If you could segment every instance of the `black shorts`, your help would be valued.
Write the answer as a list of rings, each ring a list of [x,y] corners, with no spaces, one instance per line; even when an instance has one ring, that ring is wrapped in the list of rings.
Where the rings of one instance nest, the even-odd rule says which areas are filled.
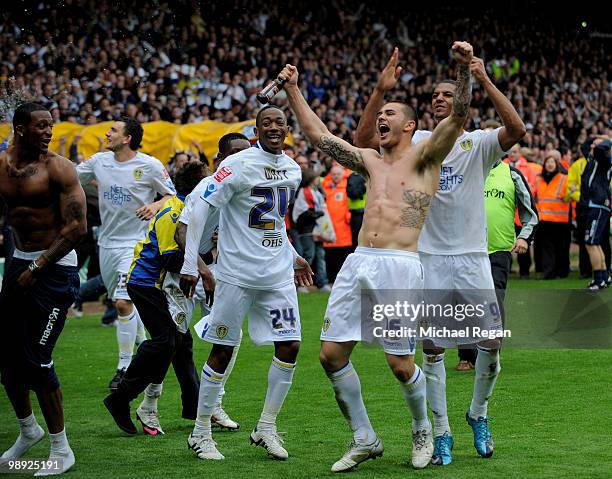
[[[601,208],[591,208],[586,209],[584,212],[585,238],[585,244],[590,245],[598,245],[602,244],[605,238],[609,233],[606,229],[607,222],[610,212]]]
[[[18,277],[27,269],[31,261],[13,258],[5,274],[0,295],[0,324],[2,333],[0,340],[0,368],[3,384],[18,382],[32,389],[39,387],[50,389],[59,386],[53,365],[52,354],[55,345],[64,326],[68,309],[75,299],[79,289],[79,277],[76,267],[54,265],[40,272],[34,285],[26,291],[17,285]]]

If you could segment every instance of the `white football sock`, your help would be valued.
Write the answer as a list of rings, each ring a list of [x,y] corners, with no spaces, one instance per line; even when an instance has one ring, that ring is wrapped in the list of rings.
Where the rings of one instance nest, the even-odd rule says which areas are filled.
[[[400,383],[402,392],[404,396],[412,415],[412,428],[413,432],[425,429],[429,430],[431,427],[427,413],[426,383],[426,379],[424,374],[419,366],[415,364],[415,371],[411,378],[406,383]]]
[[[208,438],[212,438],[211,425],[211,416],[214,409],[221,385],[224,378],[224,374],[217,373],[206,363],[202,369],[201,378],[201,382],[199,392],[197,416],[192,435],[197,436],[203,436]]]
[[[50,456],[65,454],[69,448],[69,444],[68,443],[65,429],[60,432],[55,434],[49,434],[50,441],[51,445],[51,452]]]
[[[376,440],[376,434],[373,429],[371,424],[362,398],[360,381],[356,371],[350,361],[346,366],[335,372],[327,374],[332,384],[335,394],[336,400],[353,433],[356,442],[362,444],[370,444]]]
[[[33,413],[23,419],[19,419],[20,434],[14,444],[2,454],[1,459],[17,459],[21,457],[35,444],[44,436],[44,431],[37,421]]]
[[[423,363],[422,370],[425,374],[426,378],[426,390],[428,403],[432,411],[434,426],[434,436],[441,436],[446,432],[451,433],[447,413],[446,390],[446,374],[444,360],[444,353],[437,355],[428,355],[423,352]]]
[[[487,417],[488,402],[494,388],[496,380],[501,369],[499,358],[499,350],[481,349],[479,346],[475,367],[475,375],[473,397],[470,407],[470,416],[475,419],[482,417]]]
[[[273,428],[276,422],[276,418],[282,406],[291,386],[293,377],[295,370],[295,364],[284,362],[273,356],[273,358],[268,375],[268,386],[264,406],[257,426],[258,430],[264,430]]]
[[[135,309],[135,307],[130,314],[126,316],[118,316],[118,321],[116,329],[117,338],[119,349],[119,360],[117,369],[127,369],[131,362],[135,341],[137,329],[137,319]]]
[[[147,339],[145,328],[143,323],[136,308],[134,307],[134,311],[136,315],[137,321],[137,328],[135,340],[135,345],[138,346],[145,340]]]
[[[225,393],[225,385],[234,367],[236,360],[237,355],[240,348],[241,343],[242,339],[242,331],[240,331],[240,339],[238,344],[234,347],[230,361],[228,365],[224,374],[224,378],[222,382],[220,391],[218,397],[216,406],[221,407],[223,398]]]
[[[163,387],[163,383],[157,384],[150,383],[145,389],[142,404],[141,402],[140,407],[151,410],[157,410],[157,406],[158,400],[161,395]]]
[[[74,454],[69,445],[67,439],[65,429],[59,433],[53,434],[49,434],[51,446],[49,460],[57,463],[58,468],[44,469],[39,470],[35,475],[37,477],[60,474],[67,471],[74,465],[75,461]]]

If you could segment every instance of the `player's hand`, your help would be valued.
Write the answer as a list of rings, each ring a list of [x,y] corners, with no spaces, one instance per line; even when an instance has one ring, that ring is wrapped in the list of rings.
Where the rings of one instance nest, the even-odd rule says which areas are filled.
[[[189,299],[193,297],[197,285],[198,279],[196,276],[187,275],[182,273],[180,276],[179,285],[181,290],[185,296],[185,297]]]
[[[457,41],[453,43],[452,48],[453,58],[459,63],[467,65],[470,65],[473,55],[473,49],[472,45],[466,42]]]
[[[519,237],[516,241],[514,246],[511,252],[519,254],[523,254],[527,252],[529,248],[527,241]]]
[[[402,67],[398,67],[398,58],[399,52],[396,46],[393,51],[392,55],[387,64],[380,74],[375,88],[380,91],[385,92],[394,88],[402,73]]]
[[[139,219],[143,221],[148,221],[154,217],[158,210],[158,209],[154,203],[145,205],[140,208],[136,212],[136,214]]]
[[[305,259],[299,256],[295,259],[294,272],[294,279],[296,284],[301,287],[305,287],[313,285],[313,272],[309,264]]]
[[[470,70],[473,77],[481,84],[488,80],[488,77],[483,60],[477,57],[472,57],[470,65]]]
[[[278,76],[278,79],[282,80],[286,80],[284,88],[286,88],[289,86],[293,87],[297,86],[298,74],[297,67],[287,64],[286,65]]]
[[[208,306],[212,306],[214,299],[215,282],[214,275],[206,265],[200,265],[198,268],[199,273],[202,280],[205,293],[205,301]]]
[[[17,281],[18,286],[23,289],[28,289],[36,283],[37,279],[34,273],[28,269],[22,272]]]

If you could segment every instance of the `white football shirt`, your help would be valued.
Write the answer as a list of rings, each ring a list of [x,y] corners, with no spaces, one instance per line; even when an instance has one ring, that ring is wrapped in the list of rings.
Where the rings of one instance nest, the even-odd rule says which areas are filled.
[[[493,164],[505,154],[498,140],[500,128],[491,131],[477,130],[470,132],[464,132],[456,141],[452,149],[442,163],[438,189],[430,205],[429,213],[419,238],[418,251],[430,254],[453,255],[480,252],[487,253],[487,230],[484,197],[484,183]],[[429,136],[423,135],[419,141]]]
[[[80,181],[85,184],[95,178],[98,184],[98,194],[101,223],[98,240],[100,247],[112,248],[133,247],[139,241],[145,237],[149,222],[140,220],[136,215],[136,211],[143,206],[153,202],[157,193],[164,195],[176,193],[174,186],[165,168],[159,160],[151,156],[138,152],[134,158],[121,162],[116,160],[113,152],[109,151],[95,154],[86,161],[76,166]]]
[[[257,145],[230,156],[222,162],[201,197],[212,206],[220,208],[218,255],[216,278],[234,285],[257,289],[274,289],[293,283],[293,252],[289,246],[285,225],[285,218],[289,204],[301,181],[301,170],[293,160],[283,153],[277,155],[265,151]]]
[[[212,236],[218,228],[220,212],[219,208],[210,207],[209,212],[198,249],[199,254],[207,254],[213,247]],[[179,218],[180,222],[186,225],[189,225],[189,219],[193,210],[194,200],[198,200],[201,195],[213,180],[212,176],[210,176],[202,179],[185,199],[185,205]]]

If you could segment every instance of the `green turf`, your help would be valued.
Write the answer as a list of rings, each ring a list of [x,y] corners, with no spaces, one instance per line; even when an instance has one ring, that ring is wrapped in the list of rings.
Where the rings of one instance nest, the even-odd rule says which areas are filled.
[[[267,371],[272,351],[270,347],[256,348],[245,338],[234,372],[227,386],[225,409],[243,425],[238,432],[218,432],[214,437],[227,460],[215,463],[201,461],[185,446],[192,422],[180,419],[180,404],[177,382],[170,371],[159,406],[166,436],[156,438],[141,436],[127,437],[119,431],[101,403],[116,364],[115,329],[102,328],[95,317],[69,320],[56,349],[55,358],[64,393],[68,436],[78,462],[68,477],[81,478],[187,477],[238,478],[304,478],[331,477],[330,466],[343,452],[351,436],[334,400],[330,385],[318,362],[318,336],[328,295],[311,294],[300,296],[304,340],[293,385],[277,423],[291,457],[287,462],[276,462],[267,458],[263,449],[248,445],[248,434],[258,418],[265,393]],[[358,346],[352,359],[361,377],[365,400],[373,425],[385,443],[384,457],[361,465],[351,477],[418,477],[422,478],[527,477],[612,477],[610,378],[612,374],[612,352],[608,350],[503,350],[502,371],[490,403],[495,449],[494,457],[486,461],[478,457],[472,445],[471,431],[463,418],[471,397],[473,374],[455,372],[455,352],[447,354],[449,416],[455,440],[454,463],[446,468],[432,467],[416,472],[407,465],[410,447],[410,422],[408,410],[380,350]],[[17,426],[5,394],[0,394],[0,450],[8,447],[16,437]],[[583,287],[585,282],[572,278],[568,280],[547,282],[511,280],[511,287]],[[196,364],[199,370],[207,355],[208,344],[196,340]],[[48,452],[47,438],[29,452],[27,458],[45,458]],[[42,420],[40,410],[35,406],[37,417]],[[612,294],[610,289],[599,294]]]

